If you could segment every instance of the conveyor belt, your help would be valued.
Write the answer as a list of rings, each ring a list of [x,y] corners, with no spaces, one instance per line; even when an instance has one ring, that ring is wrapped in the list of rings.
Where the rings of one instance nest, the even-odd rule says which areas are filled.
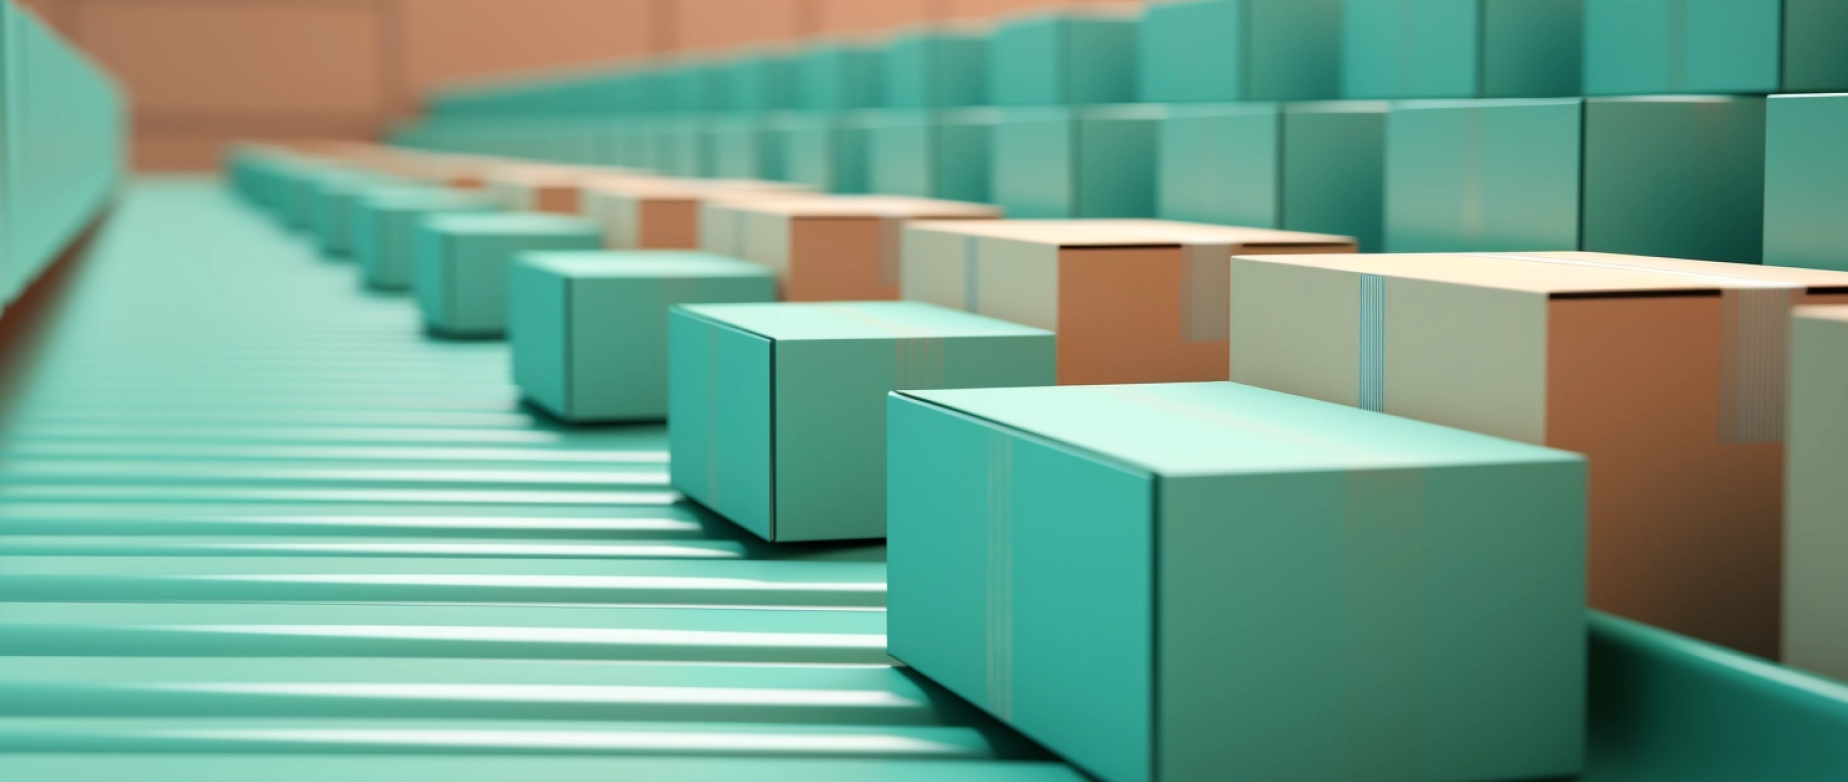
[[[1075,773],[885,657],[883,546],[768,546],[680,502],[667,484],[664,430],[653,426],[570,429],[518,407],[504,343],[439,341],[425,336],[407,299],[362,292],[350,265],[324,259],[205,180],[149,179],[134,185],[53,310],[38,349],[15,356],[0,438],[0,743],[6,779],[432,779],[1077,780]]]

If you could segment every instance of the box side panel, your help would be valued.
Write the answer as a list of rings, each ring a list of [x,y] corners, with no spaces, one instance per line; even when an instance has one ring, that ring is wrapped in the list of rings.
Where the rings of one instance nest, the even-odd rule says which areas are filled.
[[[639,420],[664,418],[667,411],[667,320],[666,281],[658,279],[589,279],[575,281],[567,299],[572,332],[569,344],[572,410],[578,420]]]
[[[1145,102],[1232,101],[1247,99],[1245,63],[1252,42],[1246,24],[1248,0],[1196,0],[1192,2],[1151,3],[1139,28],[1137,77],[1139,82],[1138,99]]]
[[[1848,38],[1848,4],[1826,0],[1786,0],[1783,13],[1782,92],[1834,92],[1848,90],[1848,48],[1840,44]]]
[[[1076,121],[1069,118],[1035,118],[1004,118],[995,126],[991,190],[995,203],[1005,209],[1011,219],[1076,217]]]
[[[779,341],[774,344],[775,443],[775,541],[789,541],[876,538],[885,536],[885,394],[897,387],[898,351],[892,339]]]
[[[992,162],[992,140],[994,129],[992,123],[945,123],[938,126],[933,150],[925,157],[933,167],[933,191],[928,195],[943,199],[983,203],[991,201],[990,181]]]
[[[574,417],[572,386],[572,319],[574,312],[568,297],[570,283],[563,275],[523,262],[515,262],[510,275],[508,331],[514,379],[523,396],[556,415],[568,419]]]
[[[1387,120],[1386,247],[1389,252],[1529,251],[1541,249],[1576,249],[1580,243],[1582,109],[1577,103],[1522,106],[1466,107],[1393,111]]]
[[[1383,245],[1385,170],[1385,112],[1298,112],[1283,116],[1278,217],[1274,223],[1233,223],[1355,237],[1362,252],[1381,252]]]
[[[1061,251],[1058,290],[1059,380],[1061,384],[1177,382],[1219,380],[1227,377],[1227,347],[1223,339],[1195,338],[1188,322],[1193,280],[1185,267],[1188,259],[1182,247],[1165,248],[1066,248]]]
[[[990,317],[1057,332],[1060,324],[1059,317],[1060,249],[1051,245],[995,239],[981,239],[964,244],[962,309]]]
[[[1136,100],[1137,78],[1137,30],[1141,20],[1086,18],[1074,19],[1068,26],[1069,34],[1068,48],[1064,53],[1070,73],[1067,102],[1082,104],[1120,103]]]
[[[445,326],[451,317],[448,287],[453,284],[448,270],[450,249],[446,235],[428,226],[416,226],[413,238],[413,284],[419,306],[426,324],[435,327]]]
[[[1155,217],[1156,146],[1158,121],[1153,119],[1110,119],[1106,120],[1082,120],[1078,125],[1074,202],[1074,217]]]
[[[640,229],[639,247],[650,249],[694,249],[698,247],[698,203],[690,200],[652,200],[644,202],[633,202],[638,212],[637,219]]]
[[[1848,520],[1837,492],[1843,475],[1848,475],[1848,412],[1841,403],[1848,392],[1848,323],[1831,319],[1797,317],[1793,323],[1791,399],[1789,414],[1786,558],[1783,648],[1787,663],[1837,678],[1848,678],[1848,602],[1841,598],[1848,590],[1848,571],[1841,566],[1840,552],[1848,549]]]
[[[1584,0],[1584,95],[1627,95],[1681,91],[1682,85],[1679,63],[1686,55],[1685,40],[1679,25],[1670,21],[1682,15],[1674,10],[1685,0]]]
[[[800,217],[787,220],[789,255],[783,287],[784,298],[791,301],[893,300],[899,298],[898,284],[881,279],[881,253],[886,250],[882,237],[882,220],[875,218],[833,219],[829,218]]]
[[[1580,0],[1486,0],[1482,13],[1482,97],[1496,98],[1577,96],[1581,93],[1583,14]]]
[[[1279,227],[1281,173],[1279,115],[1269,112],[1254,112],[1247,114],[1212,116],[1171,116],[1160,121],[1158,151],[1157,215],[1165,219],[1269,228]]]
[[[1383,316],[1362,314],[1363,323],[1372,320],[1381,324],[1383,412],[1536,444],[1547,443],[1548,299],[1541,294],[1490,288],[1480,288],[1389,277],[1384,282]]]
[[[1052,20],[1004,24],[994,33],[988,59],[988,77],[991,101],[998,105],[1042,105],[1066,103],[1068,73],[1064,65],[1064,23]]]
[[[874,192],[929,197],[934,195],[932,178],[933,154],[936,150],[931,137],[937,132],[930,122],[921,118],[916,121],[890,122],[872,130],[869,140],[871,161],[870,184]]]
[[[1765,101],[1759,97],[1675,101],[1593,101],[1586,105],[1584,250],[1706,260],[1758,263],[1763,251],[1765,148]]]
[[[1362,342],[1362,276],[1338,271],[1234,258],[1231,268],[1229,347],[1229,379],[1236,382],[1351,406],[1359,403]]]
[[[669,414],[670,470],[674,488],[764,539],[772,539],[772,377],[770,340],[725,327],[677,310],[670,315],[669,360]]]
[[[1778,91],[1781,81],[1781,50],[1783,43],[1782,7],[1786,0],[1681,0],[1685,53],[1682,60],[1685,76],[1681,91],[1700,93],[1766,93]]]
[[[965,281],[968,276],[966,266],[971,247],[978,239],[957,234],[927,230],[908,229],[903,232],[900,268],[901,298],[957,309],[973,309],[973,302],[967,302]]]
[[[1251,22],[1251,34],[1245,41],[1246,92],[1241,98],[1247,100],[1305,100],[1330,99],[1340,95],[1341,0],[1247,0]]]
[[[1764,220],[1765,224],[1764,260],[1765,264],[1848,271],[1848,221],[1841,218],[1848,213],[1848,145],[1841,142],[1848,137],[1848,97],[1831,96],[1768,100]]]

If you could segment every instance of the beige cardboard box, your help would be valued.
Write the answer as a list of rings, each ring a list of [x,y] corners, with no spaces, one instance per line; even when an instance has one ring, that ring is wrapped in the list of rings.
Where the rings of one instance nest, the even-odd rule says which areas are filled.
[[[582,197],[586,215],[603,225],[608,245],[620,249],[697,249],[700,245],[700,204],[711,198],[732,195],[798,193],[807,190],[804,186],[792,183],[747,179],[695,179],[631,177],[603,179],[586,188]]]
[[[648,175],[635,170],[609,167],[599,167],[531,164],[503,164],[488,168],[485,177],[488,189],[499,199],[504,208],[515,211],[545,212],[575,216],[584,214],[583,190],[594,183]]]
[[[903,227],[910,221],[990,222],[1002,216],[1001,208],[983,204],[899,196],[814,196],[802,198],[736,198],[708,201],[702,216],[702,248],[766,265],[777,271],[780,298],[791,301],[892,300],[900,298],[899,270]]]
[[[1587,253],[1236,257],[1231,266],[1230,379],[1240,382],[1587,454],[1590,462],[1589,599],[1594,607],[1764,656],[1777,655],[1783,534],[1784,393],[1789,309],[1793,303],[1848,301],[1848,273]]]
[[[1226,375],[1227,273],[1233,253],[1355,252],[1354,239],[1320,234],[1143,219],[1084,219],[1080,220],[1011,220],[976,223],[940,222],[912,224],[904,234],[901,278],[903,298],[956,308],[1058,332],[1060,384],[1096,384],[1224,380]]]
[[[1796,308],[1792,324],[1787,453],[1783,652],[1790,665],[1848,680],[1848,564],[1848,510],[1837,491],[1848,476],[1848,306],[1814,306]]]

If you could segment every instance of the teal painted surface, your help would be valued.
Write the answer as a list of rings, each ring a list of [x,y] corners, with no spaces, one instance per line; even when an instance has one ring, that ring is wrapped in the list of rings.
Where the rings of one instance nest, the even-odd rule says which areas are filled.
[[[1848,89],[1848,56],[1839,43],[1848,30],[1848,8],[1828,0],[1586,0],[1585,94],[1592,95],[1622,95],[1660,93],[1735,93],[1816,92]]]
[[[1413,102],[1393,108],[1387,119],[1386,148],[1385,247],[1388,252],[1536,251],[1580,249],[1584,105],[1577,100]]]
[[[368,172],[334,172],[319,178],[312,185],[311,223],[310,232],[323,253],[332,256],[351,257],[353,248],[353,228],[351,212],[354,203],[363,191],[373,188],[406,182]]]
[[[813,110],[835,110],[878,107],[885,104],[883,66],[886,55],[880,49],[868,46],[842,43],[807,46],[795,59],[796,107]]]
[[[1574,455],[1228,383],[909,392],[891,400],[891,652],[1104,780],[1211,778],[1498,779],[1546,778],[1575,773],[1581,764],[1584,723],[1583,461]]]
[[[1138,100],[1152,102],[1331,99],[1340,96],[1341,0],[1186,0],[1149,4],[1139,31]]]
[[[877,113],[871,120],[868,140],[870,157],[869,190],[876,193],[909,195],[979,203],[990,201],[991,144],[997,113],[990,109],[939,110],[895,109]]]
[[[1286,108],[1284,116],[1282,219],[1280,228],[1355,237],[1362,252],[1378,252],[1384,248],[1385,146],[1387,104],[1364,102],[1294,104]]]
[[[668,411],[668,308],[680,304],[774,301],[775,276],[768,268],[702,252],[582,251],[525,253],[514,262],[509,302],[509,331],[515,380],[527,398],[559,418],[573,422],[664,420]]]
[[[503,214],[441,214],[426,216],[419,222],[413,242],[413,276],[416,298],[428,325],[437,332],[458,337],[500,337],[506,331],[508,278],[514,257],[521,252],[539,250],[588,250],[602,247],[601,231],[595,223],[584,219],[534,213],[507,213]]]
[[[691,453],[691,459],[676,461],[673,486],[767,540],[788,541],[878,538],[885,536],[884,395],[893,389],[1038,385],[1055,382],[1055,353],[1052,333],[910,301],[852,303],[699,305],[675,308],[670,343],[670,432],[676,453]]]
[[[738,111],[759,111],[792,108],[794,104],[793,66],[787,56],[779,53],[760,52],[735,58],[725,67],[720,82],[720,108]]]
[[[1770,98],[1767,104],[1764,262],[1769,265],[1805,267],[1848,271],[1848,204],[1848,143],[1848,96],[1791,96]]]
[[[735,112],[711,116],[706,125],[710,148],[710,171],[712,176],[723,178],[759,179],[774,178],[772,171],[780,170],[775,161],[780,159],[780,146],[773,143],[770,120],[762,114],[753,112]]]
[[[925,28],[896,36],[888,46],[883,61],[884,105],[896,108],[944,108],[988,104],[987,71],[988,36],[969,32]]]
[[[366,285],[374,289],[390,291],[409,290],[412,281],[413,245],[417,225],[426,215],[495,211],[499,208],[493,197],[485,193],[460,193],[430,186],[387,186],[362,191],[352,203],[348,218],[351,228],[351,251]]]
[[[1566,97],[1579,94],[1582,44],[1581,0],[1345,0],[1342,63],[1344,97],[1355,99]]]
[[[1160,122],[1167,110],[1158,106],[1121,106],[1084,109],[1020,108],[1003,110],[993,132],[991,198],[1014,218],[1153,217],[1156,209],[1156,147]]]
[[[1135,17],[1073,11],[1017,17],[1000,23],[993,34],[987,57],[990,102],[997,105],[1043,105],[1120,103],[1136,100],[1136,38],[1139,21]]]
[[[1749,97],[1718,98],[1691,96],[1684,100],[1596,99],[1585,102],[1586,120],[1583,250],[1759,264],[1763,253],[1766,117],[1765,99]]]
[[[869,141],[871,113],[862,111],[842,112],[792,112],[779,118],[771,142],[780,145],[779,162],[782,167],[775,178],[808,185],[824,192],[855,194],[868,192],[870,159]]]

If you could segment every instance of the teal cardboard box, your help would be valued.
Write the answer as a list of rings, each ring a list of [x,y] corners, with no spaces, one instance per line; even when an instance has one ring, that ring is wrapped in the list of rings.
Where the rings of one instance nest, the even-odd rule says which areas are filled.
[[[310,186],[310,230],[320,250],[330,256],[345,257],[350,254],[352,247],[351,207],[365,191],[383,186],[404,184],[408,181],[368,171],[346,170],[331,170],[313,177]]]
[[[998,113],[988,107],[950,110],[896,109],[876,113],[870,121],[870,188],[872,192],[976,202],[990,201],[991,144]]]
[[[1345,0],[1342,63],[1343,96],[1352,99],[1483,98],[1565,97],[1580,95],[1583,8],[1580,0]]]
[[[991,198],[1014,218],[1152,217],[1155,213],[1156,147],[1160,121],[1168,111],[1154,104],[1082,108],[1013,108],[1002,110],[992,138]]]
[[[798,108],[813,110],[837,110],[879,107],[884,104],[882,66],[885,52],[875,47],[843,42],[829,42],[809,46],[795,58],[795,103]]]
[[[1171,114],[1160,122],[1157,216],[1173,220],[1326,233],[1356,237],[1362,252],[1379,252],[1383,245],[1386,103],[1369,100],[1283,104],[1203,104],[1171,107]]]
[[[773,133],[770,117],[762,112],[737,111],[709,116],[704,131],[708,136],[709,176],[732,179],[776,179],[784,168],[780,163],[782,147]]]
[[[758,302],[775,301],[775,273],[761,265],[694,251],[554,251],[526,253],[517,258],[512,272],[508,324],[515,381],[526,398],[557,417],[573,422],[665,419],[668,406],[667,364],[669,307],[679,304]]]
[[[1342,0],[1185,0],[1148,4],[1137,44],[1139,88],[1138,100],[1149,102],[1322,100],[1340,97],[1341,17]]]
[[[887,48],[883,69],[885,105],[894,108],[946,108],[979,105],[988,103],[987,66],[988,35],[973,31],[928,27],[907,31],[895,36]]]
[[[816,112],[792,112],[780,117],[773,142],[781,144],[781,162],[784,168],[779,178],[813,187],[822,192],[854,194],[869,192],[869,144],[871,111]]]
[[[1113,7],[1074,7],[1053,12],[1035,12],[1002,21],[993,34],[987,55],[989,102],[999,105],[1045,105],[1122,103],[1136,100],[1136,44],[1139,16]]]
[[[1588,95],[1623,95],[1669,93],[1741,93],[1848,91],[1848,4],[1835,0],[1585,0],[1584,93]]]
[[[898,392],[889,398],[889,653],[1106,782],[1173,780],[1339,780],[1382,782],[1543,779],[1574,775],[1581,766],[1585,725],[1584,462],[1572,454],[1247,386],[1215,383]]]
[[[764,51],[741,56],[720,67],[719,87],[720,91],[719,107],[726,110],[754,112],[786,109],[794,107],[794,65],[786,53]]]
[[[1848,142],[1848,95],[1793,95],[1771,97],[1767,103],[1764,263],[1768,264],[1848,271]]]
[[[414,236],[419,222],[429,215],[497,211],[497,199],[483,191],[467,192],[428,186],[407,186],[370,189],[352,203],[349,214],[352,236],[352,253],[367,286],[381,290],[407,290],[412,282]]]
[[[1753,97],[1685,96],[1681,97],[1429,102],[1396,104],[1387,119],[1386,249],[1390,252],[1558,251],[1580,250],[1687,259],[1758,263],[1763,250],[1765,151],[1765,99]]]
[[[1056,375],[1053,333],[911,301],[710,305],[675,307],[670,315],[669,426],[672,483],[679,491],[769,541],[881,538],[886,535],[886,393],[895,389],[992,387],[1053,384]]]
[[[604,240],[594,220],[539,213],[494,213],[490,214],[441,214],[424,217],[417,228],[413,248],[415,293],[427,325],[438,334],[457,337],[501,337],[505,331],[510,269],[515,256],[526,251],[601,249]]]

